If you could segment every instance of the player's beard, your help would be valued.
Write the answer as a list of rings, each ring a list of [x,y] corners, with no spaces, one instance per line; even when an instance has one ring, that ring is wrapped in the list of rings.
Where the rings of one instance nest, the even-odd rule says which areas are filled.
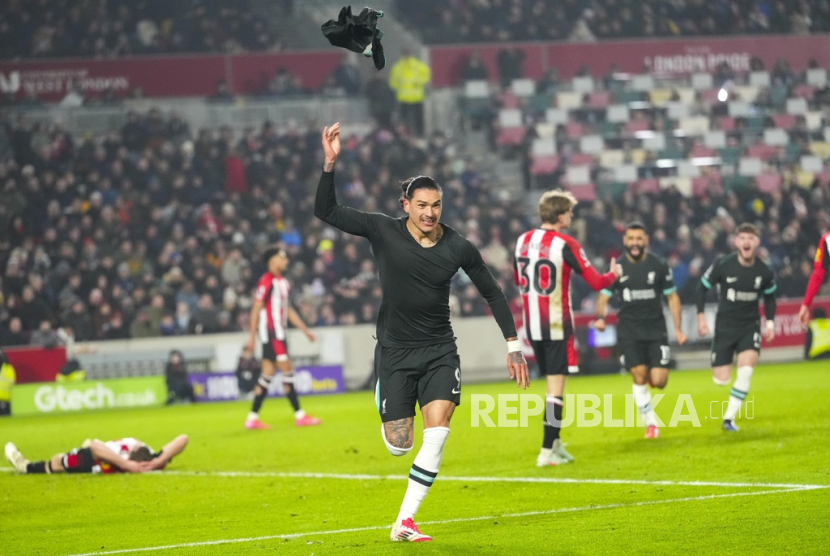
[[[633,248],[629,247],[626,247],[627,254],[629,255],[632,260],[638,261],[642,260],[645,255],[645,248],[639,248],[639,254],[635,255],[632,251]]]

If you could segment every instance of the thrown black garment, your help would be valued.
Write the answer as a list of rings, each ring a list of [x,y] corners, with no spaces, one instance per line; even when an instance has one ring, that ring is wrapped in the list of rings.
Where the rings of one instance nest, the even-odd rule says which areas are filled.
[[[385,66],[385,58],[380,40],[384,33],[376,27],[378,18],[383,17],[383,12],[366,7],[356,16],[352,15],[351,6],[345,6],[341,10],[337,20],[329,20],[321,26],[323,34],[333,46],[341,47],[373,58],[375,67],[379,70]]]

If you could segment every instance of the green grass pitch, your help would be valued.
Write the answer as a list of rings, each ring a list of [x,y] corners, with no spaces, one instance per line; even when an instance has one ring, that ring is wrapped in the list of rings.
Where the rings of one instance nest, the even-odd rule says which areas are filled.
[[[156,546],[155,554],[193,555],[200,554],[557,554],[762,554],[767,553],[826,554],[830,546],[830,489],[803,485],[830,486],[830,403],[830,366],[827,362],[759,366],[753,378],[754,418],[738,421],[743,430],[733,435],[720,430],[720,419],[707,419],[710,400],[725,400],[730,389],[715,387],[708,372],[673,372],[657,413],[667,424],[679,394],[691,394],[702,425],[699,429],[686,422],[663,430],[660,439],[644,440],[642,428],[567,428],[562,435],[576,462],[556,468],[534,467],[541,439],[541,417],[532,417],[528,428],[471,428],[470,394],[519,393],[514,384],[467,385],[454,419],[440,474],[415,521],[436,540],[427,544],[391,543],[387,536],[406,487],[405,476],[420,445],[419,432],[411,455],[393,459],[383,447],[372,392],[303,399],[305,408],[324,420],[319,428],[295,429],[286,400],[267,400],[261,416],[275,427],[269,431],[246,431],[242,426],[249,402],[241,402],[0,420],[1,442],[14,441],[28,459],[42,459],[79,444],[87,437],[109,439],[135,435],[157,448],[180,432],[190,434],[190,446],[165,472],[143,475],[97,476],[15,476],[7,468],[0,472],[0,552],[8,555],[134,553]],[[567,393],[614,394],[614,417],[622,417],[623,396],[631,391],[629,376],[572,377]],[[544,382],[536,379],[529,392],[544,394]]]

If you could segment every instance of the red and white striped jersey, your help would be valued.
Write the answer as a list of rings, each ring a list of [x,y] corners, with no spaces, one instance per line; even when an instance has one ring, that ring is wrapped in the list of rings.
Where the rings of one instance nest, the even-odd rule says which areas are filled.
[[[525,331],[531,341],[556,340],[565,340],[573,335],[573,321],[570,288],[571,271],[581,275],[593,289],[598,290],[610,286],[615,280],[613,273],[599,274],[593,268],[584,251],[575,239],[559,232],[539,228],[523,233],[517,241],[514,264],[515,282],[522,294]]]
[[[807,285],[807,290],[804,297],[803,304],[809,307],[813,299],[820,289],[830,268],[830,231],[823,234],[820,240],[815,254],[814,263],[814,267]]]
[[[124,460],[129,460],[131,454],[140,447],[147,446],[151,453],[155,454],[154,450],[143,442],[134,438],[129,437],[121,439],[104,442],[107,447],[119,455]],[[93,473],[111,474],[116,473],[122,473],[122,470],[105,461],[96,459],[93,469]]]
[[[286,340],[287,318],[289,307],[289,298],[290,286],[288,281],[283,277],[266,272],[260,279],[254,295],[255,300],[263,303],[258,323],[258,336],[261,342],[265,343],[275,340]]]

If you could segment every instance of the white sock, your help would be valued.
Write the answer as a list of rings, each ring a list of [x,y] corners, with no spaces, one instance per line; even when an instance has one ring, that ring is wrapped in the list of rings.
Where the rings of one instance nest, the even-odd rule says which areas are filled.
[[[414,518],[419,508],[438,472],[442,458],[444,446],[450,431],[448,427],[434,427],[423,430],[423,443],[413,463],[409,477],[407,490],[396,521],[397,524],[408,518]]]
[[[632,387],[633,395],[636,406],[644,418],[646,426],[656,425],[656,421],[654,412],[651,406],[652,397],[651,396],[648,385],[644,384],[643,385],[633,384]]]
[[[301,419],[306,416],[306,412],[302,409],[295,411],[295,419]]]
[[[259,418],[259,416],[257,412],[249,412],[248,417],[247,415],[246,421],[251,421],[258,420]]]
[[[751,378],[753,371],[753,367],[749,366],[743,366],[737,368],[737,376],[733,384],[729,399],[727,410],[724,416],[725,420],[734,420],[740,410],[742,404],[747,395],[750,386]]]

